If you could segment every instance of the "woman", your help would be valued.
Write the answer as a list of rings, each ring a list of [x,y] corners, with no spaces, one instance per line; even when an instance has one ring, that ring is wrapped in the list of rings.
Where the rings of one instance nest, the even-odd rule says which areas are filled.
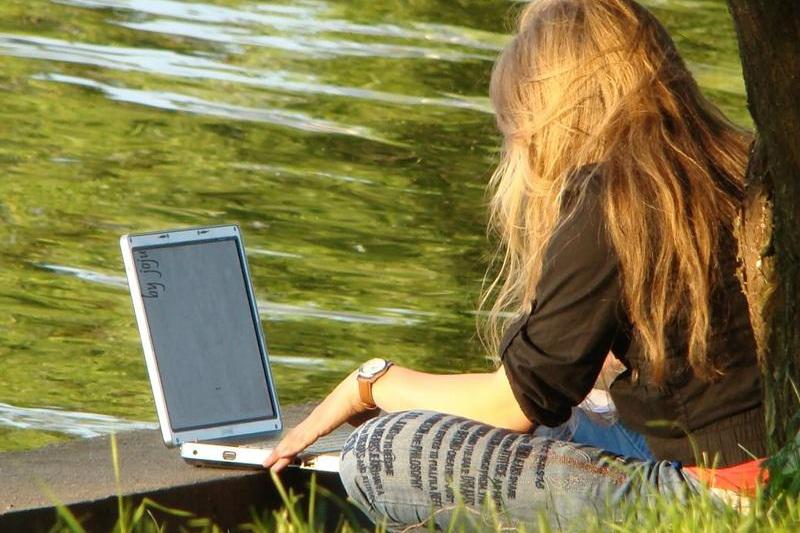
[[[753,488],[759,465],[749,459],[765,455],[761,390],[755,345],[744,298],[735,275],[736,250],[731,227],[740,200],[749,139],[702,96],[667,33],[651,13],[631,0],[538,0],[524,7],[516,36],[503,51],[492,72],[491,97],[504,143],[503,158],[491,181],[491,222],[501,238],[502,270],[489,292],[494,295],[490,324],[495,332],[501,311],[513,311],[518,318],[505,326],[503,338],[490,334],[501,363],[495,372],[457,375],[433,375],[379,362],[347,377],[308,418],[286,436],[264,465],[279,470],[312,441],[348,420],[357,423],[375,404],[389,414],[365,423],[351,437],[342,455],[342,478],[351,496],[375,519],[399,527],[433,518],[439,526],[447,525],[454,501],[476,510],[487,501],[499,507],[511,523],[536,519],[539,513],[558,523],[650,489],[679,495],[696,488],[705,470],[693,467],[705,461],[732,472],[739,489]],[[598,448],[532,436],[535,426],[562,424],[591,388],[610,350],[626,368],[609,388],[624,425],[644,435],[657,461],[644,461],[610,454]]]

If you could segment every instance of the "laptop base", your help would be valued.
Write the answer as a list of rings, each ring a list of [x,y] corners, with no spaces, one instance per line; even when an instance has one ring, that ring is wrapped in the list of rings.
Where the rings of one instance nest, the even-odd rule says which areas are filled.
[[[272,452],[272,448],[250,448],[235,446],[199,443],[184,443],[180,449],[182,458],[187,462],[196,466],[204,466],[241,469],[263,469],[263,463]],[[332,472],[339,472],[339,452],[330,452],[321,454],[307,453],[301,454],[289,465],[310,470]]]
[[[279,441],[275,438],[263,442],[247,443],[202,443],[198,442],[182,444],[180,448],[181,457],[191,464],[202,466],[206,465],[219,467],[251,469],[263,468],[262,465]],[[320,471],[339,472],[339,455],[345,443],[353,428],[344,425],[333,432],[319,439],[300,454],[292,466]]]

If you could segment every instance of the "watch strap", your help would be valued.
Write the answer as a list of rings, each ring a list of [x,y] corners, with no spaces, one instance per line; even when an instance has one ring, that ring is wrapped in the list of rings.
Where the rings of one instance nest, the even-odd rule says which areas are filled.
[[[373,409],[378,408],[374,401],[372,393],[372,387],[373,381],[362,378],[358,378],[359,390],[359,394],[361,402],[369,409]]]

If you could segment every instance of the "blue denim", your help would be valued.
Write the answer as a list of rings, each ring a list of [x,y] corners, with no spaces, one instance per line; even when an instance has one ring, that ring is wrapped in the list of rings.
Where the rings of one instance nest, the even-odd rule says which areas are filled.
[[[591,446],[513,432],[460,417],[427,411],[407,411],[382,416],[364,423],[349,437],[341,454],[340,476],[350,497],[375,523],[384,523],[391,530],[423,528],[431,521],[437,528],[446,529],[454,519],[479,531],[487,515],[486,506],[492,506],[503,528],[523,525],[534,531],[540,517],[559,529],[574,526],[588,513],[613,513],[620,509],[620,504],[633,498],[644,498],[657,493],[681,499],[700,488],[698,482],[683,472],[679,464],[666,461],[648,461],[620,456]],[[456,511],[459,502],[464,505]]]
[[[542,426],[536,429],[535,435],[560,440],[565,440],[577,443],[586,444],[622,456],[647,460],[655,460],[654,456],[642,435],[627,428],[620,422],[605,424],[594,419],[584,410],[579,408],[573,408],[571,419],[561,426],[550,428]]]

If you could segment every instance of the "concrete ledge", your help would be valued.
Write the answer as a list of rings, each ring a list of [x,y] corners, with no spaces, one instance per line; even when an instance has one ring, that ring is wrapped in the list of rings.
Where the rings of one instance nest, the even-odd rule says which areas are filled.
[[[190,466],[182,460],[177,450],[165,448],[158,430],[124,432],[117,436],[120,472],[120,488],[116,487],[109,437],[71,441],[31,451],[0,454],[0,531],[33,531],[50,529],[56,519],[56,503],[67,505],[92,531],[109,530],[117,518],[117,494],[121,495],[136,505],[146,496],[161,504],[192,512],[199,516],[210,518],[223,528],[230,528],[251,519],[251,508],[259,514],[264,510],[278,507],[280,499],[268,473],[260,470],[234,470]],[[304,491],[310,481],[310,472],[288,468],[281,476],[283,483],[297,491]],[[286,406],[283,411],[285,427],[293,427],[313,408],[313,404]],[[341,497],[345,496],[337,474],[317,473],[318,482]],[[166,522],[170,521],[166,514],[158,517]]]

